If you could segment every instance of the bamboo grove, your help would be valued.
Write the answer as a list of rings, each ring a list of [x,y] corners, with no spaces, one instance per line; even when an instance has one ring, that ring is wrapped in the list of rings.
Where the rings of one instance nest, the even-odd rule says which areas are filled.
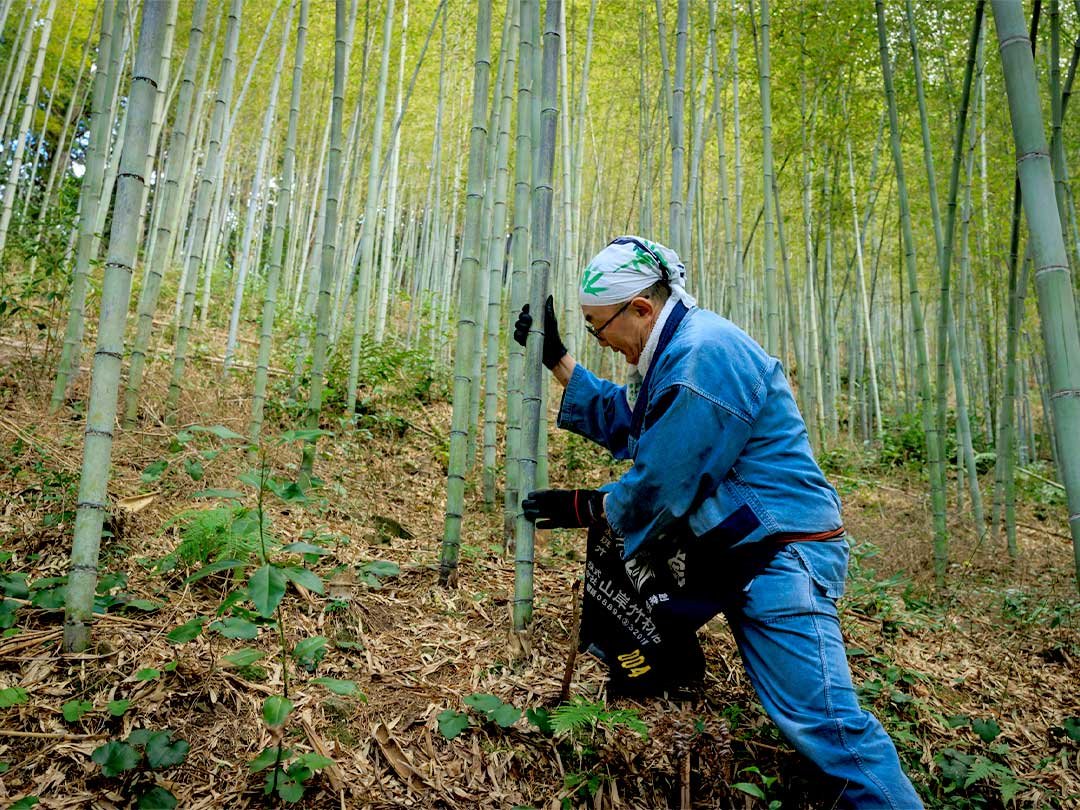
[[[674,0],[668,3],[405,0],[210,2],[206,0],[1,0],[0,127],[5,154],[0,225],[0,330],[7,339],[45,339],[54,412],[75,407],[80,375],[89,374],[83,467],[73,542],[65,640],[70,649],[86,646],[113,438],[150,421],[184,425],[198,414],[200,392],[186,387],[190,364],[219,364],[221,375],[249,379],[248,440],[258,445],[269,399],[293,399],[307,440],[299,468],[301,486],[315,485],[319,438],[336,425],[348,431],[357,407],[360,363],[375,344],[400,343],[451,369],[453,405],[439,579],[454,584],[469,502],[500,510],[516,571],[515,626],[526,628],[532,613],[533,530],[518,507],[523,494],[547,480],[548,381],[540,365],[541,322],[522,351],[505,328],[526,301],[538,313],[551,292],[571,352],[596,371],[617,377],[622,371],[585,336],[575,297],[579,268],[613,236],[634,231],[666,242],[684,258],[698,300],[741,325],[785,363],[819,457],[845,446],[880,446],[903,434],[926,468],[927,554],[942,585],[950,575],[949,527],[964,524],[986,545],[1017,555],[1016,476],[1033,476],[1065,491],[1080,568],[1080,354],[1071,261],[1080,260],[1080,230],[1068,172],[1078,156],[1067,115],[1080,52],[1080,3],[886,0],[863,4],[807,0]],[[324,400],[331,389],[344,420],[331,421]],[[168,380],[166,389],[146,385],[154,367]],[[207,347],[217,331],[226,337],[221,357]]]

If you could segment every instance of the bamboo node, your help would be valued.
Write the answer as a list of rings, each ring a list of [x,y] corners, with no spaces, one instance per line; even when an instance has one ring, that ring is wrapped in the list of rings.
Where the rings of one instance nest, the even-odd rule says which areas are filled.
[[[1018,165],[1023,162],[1030,159],[1037,159],[1042,158],[1049,159],[1049,149],[1037,149],[1018,155],[1016,161]]]

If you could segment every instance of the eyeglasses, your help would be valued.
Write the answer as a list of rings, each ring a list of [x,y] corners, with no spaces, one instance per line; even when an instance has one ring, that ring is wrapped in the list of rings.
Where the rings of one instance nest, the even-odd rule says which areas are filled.
[[[631,299],[624,303],[620,309],[599,328],[593,328],[588,322],[585,326],[586,331],[591,335],[598,340],[601,338],[601,333],[617,318],[623,313],[634,299]]]

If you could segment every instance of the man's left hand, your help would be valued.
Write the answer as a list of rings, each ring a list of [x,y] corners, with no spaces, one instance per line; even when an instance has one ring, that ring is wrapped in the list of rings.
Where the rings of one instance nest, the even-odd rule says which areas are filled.
[[[578,528],[591,526],[604,520],[603,502],[604,493],[597,490],[575,490],[547,489],[530,492],[522,503],[524,516],[540,529],[561,528]]]

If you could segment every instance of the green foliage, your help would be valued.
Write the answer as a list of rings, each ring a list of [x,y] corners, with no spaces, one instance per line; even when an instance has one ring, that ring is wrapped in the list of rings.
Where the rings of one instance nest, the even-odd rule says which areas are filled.
[[[475,693],[465,696],[464,703],[487,720],[495,723],[502,728],[507,728],[513,725],[521,716],[521,709],[505,703],[495,695]]]
[[[648,737],[648,727],[641,719],[636,710],[628,709],[610,710],[601,702],[593,702],[581,697],[575,697],[568,703],[555,708],[551,716],[551,724],[555,734],[561,736],[586,736],[594,734],[598,729],[613,731],[620,727],[625,727],[643,737]]]
[[[288,699],[278,695],[271,695],[265,699],[263,705],[262,716],[265,723],[272,728],[283,725],[292,711],[293,703]]]
[[[190,642],[200,635],[206,622],[206,618],[202,617],[196,617],[175,628],[167,634],[166,639],[173,644],[178,645]]]
[[[582,801],[589,801],[595,796],[606,778],[604,774],[597,772],[579,772],[575,771],[566,773],[563,780],[564,784],[564,789],[572,791],[572,796]],[[561,801],[561,806],[567,810],[574,806],[569,796]]]
[[[283,801],[293,803],[302,799],[307,786],[305,783],[317,772],[333,764],[333,760],[311,752],[295,755],[291,749],[271,747],[265,749],[249,763],[249,770],[254,774],[271,768],[267,775],[264,786],[264,794],[268,796],[276,792]]]
[[[1072,625],[1080,614],[1080,600],[1073,597],[1053,597],[1029,592],[1016,588],[1009,588],[1004,591],[1001,597],[1001,617],[1014,624],[1032,627],[1043,627],[1054,629],[1063,626],[1067,627]]]
[[[545,735],[567,738],[576,744],[578,740],[593,737],[598,730],[614,731],[621,726],[647,738],[647,727],[635,710],[609,710],[601,703],[588,701],[583,698],[575,698],[568,704],[564,704],[551,711],[543,707],[527,708],[524,713],[529,722]],[[494,695],[483,693],[475,693],[464,696],[463,703],[484,722],[504,729],[513,726],[523,715],[522,709],[506,702]],[[446,708],[437,717],[440,731],[446,739],[454,739],[470,726],[469,714]]]
[[[904,412],[895,418],[885,417],[882,441],[878,456],[879,465],[886,468],[909,465],[924,466],[928,461],[926,449],[926,435],[923,428],[921,408],[914,411]],[[995,459],[992,438],[974,430],[971,438],[977,471],[981,474],[988,472],[993,466]],[[955,411],[951,410],[947,413],[944,437],[944,456],[946,463],[957,457],[957,423]]]
[[[923,429],[921,412],[906,412],[895,418],[886,418],[884,422],[884,430],[879,456],[882,466],[900,466],[913,463],[925,464],[927,460],[926,449],[926,435]]]
[[[337,695],[348,697],[356,697],[366,702],[366,696],[361,693],[356,682],[352,680],[342,679],[337,679],[326,677],[321,677],[312,679],[311,684],[320,685]]]
[[[171,810],[177,806],[177,800],[169,791],[159,786],[154,786],[140,797],[137,804],[138,810]]]
[[[613,472],[621,470],[626,466],[626,462],[616,459],[602,447],[575,434],[567,435],[562,460],[568,472],[599,469]]]
[[[272,617],[285,592],[287,580],[282,570],[269,564],[264,564],[253,574],[249,580],[247,589],[249,597],[261,616],[268,618]]]
[[[317,665],[326,655],[329,643],[328,639],[322,636],[314,636],[302,640],[295,645],[292,654],[300,665],[309,671],[313,671]]]
[[[358,565],[358,571],[361,581],[374,590],[382,589],[382,578],[394,577],[400,574],[400,567],[394,562],[377,560]]]
[[[189,747],[188,743],[183,740],[172,740],[172,730],[157,730],[139,729],[131,732],[127,740],[130,744],[144,749],[148,763],[151,768],[158,769],[169,767],[182,763],[186,757]]]
[[[291,566],[277,566],[284,576],[295,585],[300,586],[308,590],[318,594],[322,594],[324,590],[322,579],[313,572],[303,567]]]
[[[111,740],[95,749],[91,755],[92,761],[100,766],[105,777],[111,778],[133,771],[140,771],[144,764],[148,769],[159,770],[175,766],[185,762],[189,749],[188,741],[173,739],[171,730],[136,729],[123,741]],[[132,795],[137,795],[135,806],[141,810],[168,810],[177,806],[176,798],[168,791],[154,784],[139,783],[137,775],[135,780],[126,776],[122,790]],[[127,701],[113,701],[110,705],[110,711],[117,716],[127,709]],[[114,711],[116,702],[125,704],[120,712]]]
[[[27,599],[29,596],[29,589],[27,585],[27,574],[20,572],[12,573],[0,573],[0,592],[15,599]]]
[[[757,766],[750,766],[741,769],[739,773],[756,775],[761,782],[761,786],[749,781],[741,781],[732,784],[730,788],[763,801],[768,801],[768,810],[776,810],[782,806],[778,799],[769,800],[768,796],[773,785],[779,780],[779,776],[766,774]]]
[[[331,550],[325,548],[308,542],[299,541],[288,544],[282,547],[281,551],[287,553],[295,553],[303,555],[306,562],[313,562],[317,561],[319,557],[334,554]]]
[[[816,453],[816,459],[823,472],[829,477],[851,473],[855,466],[855,460],[850,449],[842,445],[838,445]]]
[[[446,709],[437,716],[438,726],[441,734],[448,740],[452,740],[461,734],[470,724],[468,714],[450,709]]]
[[[257,773],[273,765],[279,761],[279,757],[283,761],[291,757],[293,753],[291,749],[280,749],[276,747],[268,747],[261,752],[248,765],[250,772]]]
[[[242,618],[230,616],[210,624],[209,629],[216,631],[227,638],[238,639],[255,639],[259,633],[259,626]]]
[[[551,737],[555,732],[551,719],[551,714],[549,710],[542,707],[530,708],[526,710],[526,716],[529,722],[533,725],[543,734]]]
[[[9,445],[3,446],[0,455],[0,475],[19,492],[20,511],[28,515],[40,516],[40,528],[48,530],[69,531],[75,518],[79,481],[79,475],[54,461],[46,450],[31,439],[27,441],[19,437]],[[1,552],[0,565],[8,563],[11,558],[11,552]],[[15,598],[27,598],[9,591],[8,596]],[[0,280],[0,298],[4,281]],[[7,390],[0,384],[0,394]],[[110,529],[107,523],[102,536]],[[1,585],[0,590],[8,590]]]
[[[66,173],[57,198],[49,208],[43,221],[38,223],[38,205],[33,205],[25,218],[17,215],[13,218],[4,251],[5,272],[0,280],[0,331],[7,332],[18,320],[33,327],[38,336],[44,337],[49,324],[55,322],[61,311],[70,282],[67,257],[69,236],[77,208],[79,182]]]
[[[0,688],[0,709],[9,708],[16,705],[26,703],[28,699],[28,693],[23,687],[10,687]]]
[[[732,789],[737,790],[751,796],[762,800],[766,800],[766,795],[762,789],[753,783],[741,782],[731,784]]]
[[[884,631],[891,634],[901,627],[914,627],[918,622],[917,609],[930,607],[916,595],[911,580],[901,571],[881,580],[872,565],[880,553],[880,548],[870,541],[855,541],[851,546],[845,596],[845,608],[882,622]]]
[[[125,771],[132,770],[139,765],[142,755],[133,745],[127,743],[113,740],[103,745],[94,750],[92,754],[92,760],[102,768],[102,773],[107,777],[114,777]]]
[[[366,333],[361,340],[357,404],[355,414],[357,428],[371,435],[401,436],[410,426],[400,415],[401,405],[427,404],[447,399],[449,391],[449,369],[432,359],[430,348],[423,342],[408,348],[399,338],[389,336],[379,343]],[[351,348],[351,340],[346,340],[328,355],[323,394],[323,413],[345,416]],[[291,379],[281,379],[275,383],[266,403],[266,419],[275,419],[293,424],[304,411],[307,402],[295,398]],[[300,390],[305,389],[311,380],[306,370],[300,377]]]
[[[215,436],[223,441],[229,442],[232,441],[246,442],[246,437],[222,425],[204,426],[198,424],[187,429],[193,433],[208,433]]]
[[[201,509],[186,509],[166,523],[163,529],[179,525],[182,539],[178,546],[157,565],[160,571],[172,570],[178,563],[190,566],[226,560],[245,561],[253,558],[261,552],[260,525],[257,510],[235,505]],[[264,522],[262,528],[266,541],[273,542]]]
[[[985,743],[990,743],[1001,734],[1001,729],[997,722],[992,718],[974,719],[971,725],[972,729],[980,738]]]
[[[168,461],[164,460],[158,460],[148,465],[140,476],[140,480],[144,483],[152,483],[158,481],[167,469],[169,465]]]
[[[62,711],[65,721],[69,723],[74,723],[81,719],[84,715],[93,710],[93,703],[90,701],[75,699],[65,703],[62,707]]]
[[[1074,717],[1066,717],[1062,723],[1062,728],[1065,734],[1074,742],[1080,742],[1080,718]]]
[[[1035,462],[1017,469],[1016,479],[1016,493],[1018,498],[1041,507],[1059,507],[1066,505],[1066,493],[1062,486],[1046,482],[1055,480],[1057,475],[1053,464],[1042,462]],[[1043,510],[1039,509],[1035,512],[1041,519],[1046,516]]]
[[[265,779],[264,794],[269,795],[275,791],[283,801],[294,804],[302,799],[307,787],[306,783],[316,772],[333,764],[333,760],[309,751],[296,757],[285,767],[276,767]]]
[[[934,755],[934,761],[940,775],[940,787],[944,806],[962,808],[991,806],[990,799],[1000,797],[1001,804],[1007,805],[1024,787],[1024,783],[1007,764],[989,756],[963,752],[953,748],[947,748]]]
[[[266,656],[264,652],[248,648],[244,648],[225,655],[223,659],[228,665],[240,668],[249,667]]]
[[[21,605],[12,599],[0,599],[0,630],[6,630],[15,626],[17,618],[17,613]]]

